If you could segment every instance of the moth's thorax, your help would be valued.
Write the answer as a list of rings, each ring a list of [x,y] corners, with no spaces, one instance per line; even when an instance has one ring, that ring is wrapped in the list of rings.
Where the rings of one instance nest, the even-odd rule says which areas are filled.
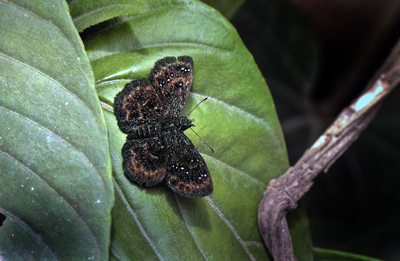
[[[129,138],[138,139],[146,138],[156,136],[162,133],[166,133],[176,131],[183,131],[193,126],[194,126],[193,121],[184,116],[179,117],[171,115],[165,115],[156,125],[148,125],[133,131],[129,134]]]

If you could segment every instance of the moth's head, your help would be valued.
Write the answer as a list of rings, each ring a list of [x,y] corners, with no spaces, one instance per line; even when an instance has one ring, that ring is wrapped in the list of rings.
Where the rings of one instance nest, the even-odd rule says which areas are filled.
[[[178,118],[178,124],[179,130],[183,131],[187,129],[195,126],[192,122],[195,120],[193,119],[188,119],[186,115],[186,117],[182,116]]]

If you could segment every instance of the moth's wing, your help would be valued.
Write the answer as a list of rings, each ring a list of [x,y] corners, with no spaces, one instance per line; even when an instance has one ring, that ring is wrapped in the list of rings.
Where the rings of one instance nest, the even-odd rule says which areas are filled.
[[[124,89],[117,94],[114,101],[114,113],[118,121],[119,128],[124,132],[128,133],[145,126],[156,124],[163,116],[165,112],[162,107],[163,105],[151,84],[148,80],[134,80],[125,85]]]
[[[156,185],[164,179],[166,171],[166,148],[162,139],[158,136],[151,137],[143,139],[130,139],[128,135],[128,138],[122,149],[123,167],[125,174],[129,179],[141,185],[150,186]]]
[[[160,98],[161,101],[165,106],[166,113],[176,116],[180,115],[184,107],[192,85],[193,79],[193,59],[189,56],[180,56],[177,63],[175,57],[166,57],[157,61],[154,66],[154,67],[150,73],[150,80],[154,87],[156,92]]]
[[[211,177],[206,163],[192,143],[181,131],[175,131],[167,137],[166,141],[168,157],[167,161],[166,182],[169,187],[176,192],[184,196],[195,197],[207,196],[213,193],[213,186]]]

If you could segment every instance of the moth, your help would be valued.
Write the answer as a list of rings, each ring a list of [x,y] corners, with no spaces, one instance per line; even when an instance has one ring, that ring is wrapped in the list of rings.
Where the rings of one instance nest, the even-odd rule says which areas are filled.
[[[182,132],[195,125],[192,120],[180,115],[184,107],[193,82],[193,59],[189,56],[179,56],[177,60],[175,57],[166,57],[156,61],[148,79],[133,80],[125,85],[123,90],[116,95],[114,102],[114,113],[121,131],[128,134],[126,142],[122,149],[123,167],[125,175],[131,180],[141,185],[148,186],[153,186],[165,179],[167,185],[174,191],[182,196],[197,197],[207,196],[213,193],[212,180],[207,166],[203,158],[187,136]]]

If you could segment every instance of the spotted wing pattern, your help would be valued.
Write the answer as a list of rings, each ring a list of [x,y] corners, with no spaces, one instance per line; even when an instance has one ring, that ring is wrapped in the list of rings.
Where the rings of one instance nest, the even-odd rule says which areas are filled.
[[[170,133],[170,134],[165,140],[168,150],[167,168],[166,175],[166,182],[169,187],[176,192],[182,195],[192,197],[207,196],[213,193],[213,186],[211,177],[206,163],[192,143],[181,131],[175,131]]]
[[[193,78],[193,59],[189,56],[180,56],[177,63],[175,57],[166,57],[156,62],[150,74],[150,80],[155,89],[156,92],[160,98],[161,102],[165,105],[165,109],[168,114],[176,116],[179,116],[183,109],[192,86]]]
[[[155,125],[164,115],[166,113],[158,96],[150,82],[147,80],[134,80],[127,84],[126,84],[123,90],[116,95],[114,102],[114,113],[117,119],[119,127],[123,132],[128,133],[148,125]]]

